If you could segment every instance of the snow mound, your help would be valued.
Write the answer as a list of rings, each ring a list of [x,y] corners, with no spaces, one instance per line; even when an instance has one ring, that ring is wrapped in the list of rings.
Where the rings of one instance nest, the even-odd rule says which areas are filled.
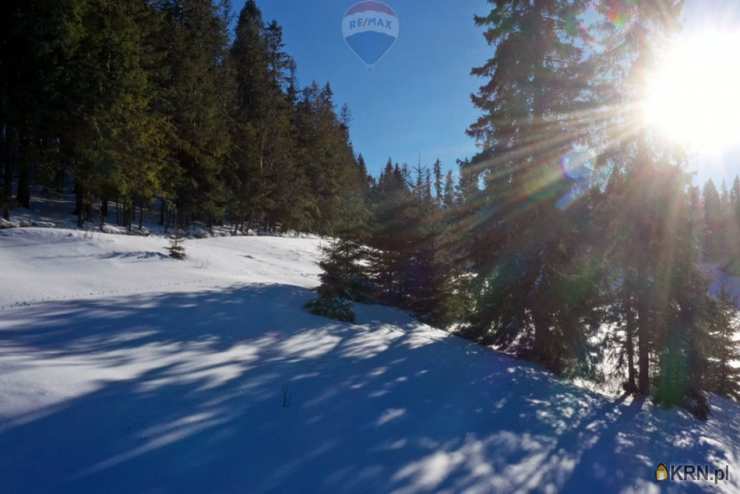
[[[536,368],[419,323],[401,312],[378,306],[357,306],[358,325],[343,324],[311,315],[301,309],[317,283],[318,240],[259,237],[213,238],[187,241],[188,261],[180,262],[165,258],[166,238],[95,234],[52,229],[0,231],[0,338],[0,452],[0,490],[12,493],[162,492],[169,493],[367,492],[388,493],[455,492],[738,492],[740,488],[740,411],[737,404],[713,398],[711,420],[701,424],[682,411],[656,409],[643,401],[613,400],[557,380]],[[730,468],[730,482],[654,481],[657,464],[698,463]]]
[[[3,218],[0,218],[0,229],[4,229],[15,228],[19,227],[19,224],[15,222],[9,221]]]

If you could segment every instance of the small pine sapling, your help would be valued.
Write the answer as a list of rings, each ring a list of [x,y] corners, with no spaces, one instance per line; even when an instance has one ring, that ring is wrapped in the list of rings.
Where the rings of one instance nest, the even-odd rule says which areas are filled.
[[[166,248],[169,252],[170,257],[179,260],[183,260],[186,258],[186,254],[184,244],[184,238],[180,229],[170,238],[170,245]]]

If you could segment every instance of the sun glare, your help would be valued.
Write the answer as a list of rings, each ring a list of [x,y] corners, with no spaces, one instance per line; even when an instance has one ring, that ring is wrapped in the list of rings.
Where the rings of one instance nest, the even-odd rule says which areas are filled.
[[[740,33],[713,33],[707,32],[679,40],[666,50],[656,69],[648,78],[643,108],[646,123],[670,140],[686,145],[691,151],[717,153],[740,145]]]

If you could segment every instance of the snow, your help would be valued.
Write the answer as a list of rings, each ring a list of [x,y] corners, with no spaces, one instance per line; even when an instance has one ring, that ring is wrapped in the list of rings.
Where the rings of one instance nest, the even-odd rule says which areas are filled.
[[[740,308],[740,278],[729,275],[722,268],[723,263],[706,263],[702,265],[702,270],[711,282],[709,288],[711,293],[718,296],[724,290],[727,295],[734,301],[736,305]]]
[[[682,411],[657,409],[647,402],[613,399],[556,379],[540,369],[423,325],[402,312],[378,306],[356,306],[358,324],[337,323],[302,311],[318,281],[319,239],[259,237],[209,238],[185,241],[188,260],[176,261],[165,257],[166,239],[43,228],[0,230],[0,452],[0,491],[12,493],[89,493],[448,492],[740,492],[740,406],[719,398],[712,398],[712,418],[703,424]],[[654,482],[655,467],[660,462],[709,464],[731,470],[730,482]]]
[[[146,237],[110,234],[88,231],[40,228],[0,230],[0,260],[2,264],[2,280],[7,288],[0,292],[0,307],[63,299],[94,297],[161,291],[184,291],[209,288],[224,288],[237,283],[284,283],[304,287],[314,287],[320,270],[314,261],[319,253],[320,239],[253,237],[212,238],[185,241],[187,261],[170,260],[166,249],[170,240],[156,236]]]

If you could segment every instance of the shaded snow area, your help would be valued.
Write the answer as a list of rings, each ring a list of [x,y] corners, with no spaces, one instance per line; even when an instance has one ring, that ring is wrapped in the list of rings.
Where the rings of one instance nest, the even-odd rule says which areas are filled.
[[[0,232],[0,433],[0,493],[258,493],[585,492],[740,492],[740,406],[713,397],[711,420],[702,424],[681,411],[656,409],[647,402],[611,399],[557,380],[541,370],[421,324],[398,311],[376,306],[357,306],[359,324],[350,325],[312,316],[301,309],[317,284],[319,240],[258,237],[216,238],[186,241],[188,260],[180,262],[164,257],[165,238],[108,235],[56,229],[14,229]],[[729,466],[730,482],[655,481],[655,468],[660,463]]]

